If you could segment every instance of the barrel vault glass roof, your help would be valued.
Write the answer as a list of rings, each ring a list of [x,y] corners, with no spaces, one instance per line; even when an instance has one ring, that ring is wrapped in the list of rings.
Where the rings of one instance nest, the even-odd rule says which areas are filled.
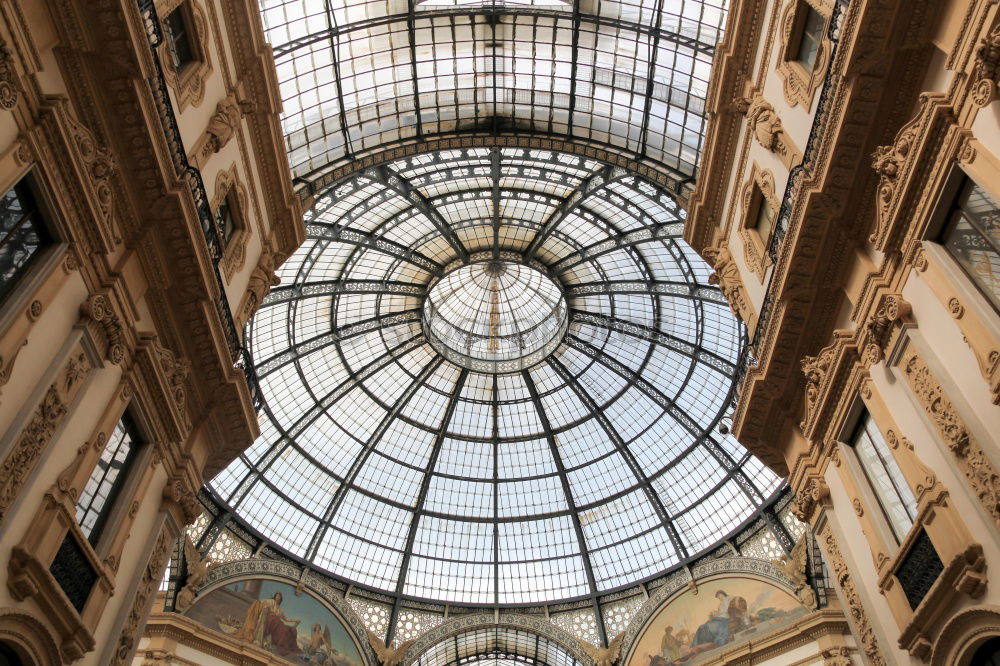
[[[635,158],[652,160],[678,176],[693,177],[705,130],[704,108],[712,56],[722,30],[728,0],[601,0],[489,2],[458,0],[261,0],[265,30],[274,50],[284,107],[283,121],[291,167],[300,184],[314,182],[333,166],[386,146],[457,132],[510,133],[571,136],[580,141],[610,147]]]

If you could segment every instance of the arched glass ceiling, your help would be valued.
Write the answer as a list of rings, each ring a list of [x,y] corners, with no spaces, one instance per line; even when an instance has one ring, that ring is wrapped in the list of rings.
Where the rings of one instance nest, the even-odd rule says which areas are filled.
[[[483,666],[579,666],[580,662],[571,655],[565,648],[549,639],[524,630],[498,626],[470,630],[445,639],[430,648],[418,657],[414,666],[456,666],[468,664]]]
[[[705,129],[705,100],[713,50],[720,37],[728,0],[607,0],[476,2],[461,0],[260,0],[267,39],[273,45],[284,109],[283,123],[291,166],[300,183],[314,182],[332,167],[372,150],[458,132],[502,133],[512,132],[562,136],[609,147],[632,158],[653,160],[682,179],[693,177]]]
[[[307,216],[307,241],[280,270],[281,283],[265,300],[248,333],[265,400],[260,439],[211,483],[212,490],[241,520],[286,553],[353,583],[404,597],[477,605],[538,603],[589,597],[638,583],[713,546],[755,513],[781,483],[717,424],[728,409],[743,335],[719,291],[708,283],[709,268],[681,239],[683,215],[670,195],[629,172],[574,155],[519,148],[473,148],[416,155],[361,172],[324,194]],[[530,267],[558,286],[566,301],[568,324],[555,351],[527,368],[479,369],[445,360],[426,339],[422,323],[427,289],[454,270],[489,260]]]

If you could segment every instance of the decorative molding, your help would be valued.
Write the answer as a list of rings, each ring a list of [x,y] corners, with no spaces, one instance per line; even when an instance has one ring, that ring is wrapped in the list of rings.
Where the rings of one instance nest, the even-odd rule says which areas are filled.
[[[735,103],[735,108],[746,116],[746,120],[753,136],[762,147],[778,156],[784,165],[789,168],[801,161],[801,155],[788,136],[780,119],[772,104],[767,101],[760,92],[755,90],[749,98],[740,99]]]
[[[984,107],[997,99],[1000,82],[1000,25],[998,25],[981,40],[975,51],[974,72],[974,78],[975,82],[971,97],[978,106]]]
[[[35,666],[62,666],[63,662],[56,638],[43,621],[21,608],[0,608],[0,640],[16,646],[28,654],[29,662]]]
[[[269,246],[265,245],[262,249],[257,265],[252,272],[249,279],[247,291],[240,312],[240,322],[245,324],[256,311],[272,288],[281,282],[275,272],[276,264],[276,256]]]
[[[796,493],[792,506],[792,512],[799,520],[805,523],[810,523],[817,508],[828,500],[830,493],[829,488],[821,477],[816,476],[809,479],[802,490]]]
[[[246,264],[246,249],[251,236],[251,232],[248,215],[250,204],[246,189],[238,178],[237,167],[234,163],[229,169],[218,173],[215,184],[214,196],[210,204],[213,213],[229,197],[231,204],[230,210],[236,227],[223,249],[222,266],[224,277],[228,280]]]
[[[986,639],[1000,636],[1000,606],[992,605],[977,605],[959,611],[944,624],[932,649],[930,659],[931,666],[951,666],[968,663],[976,649]]]
[[[887,666],[887,660],[880,649],[875,633],[845,561],[840,551],[838,543],[829,524],[825,524],[820,533],[820,537],[824,545],[827,559],[833,570],[835,579],[842,592],[843,598],[848,608],[850,618],[854,625],[860,645],[872,666]]]
[[[859,333],[860,345],[864,350],[862,361],[865,366],[871,366],[885,360],[895,332],[899,330],[898,325],[902,325],[909,317],[912,311],[911,305],[898,294],[889,293],[883,294]]]
[[[741,205],[742,220],[739,226],[739,233],[744,249],[744,258],[748,267],[752,270],[759,280],[763,282],[767,268],[772,264],[767,249],[770,237],[764,238],[756,227],[759,211],[757,206],[767,205],[775,218],[775,221],[780,210],[780,203],[775,192],[774,176],[770,170],[762,169],[753,163],[751,176],[743,186],[741,197]]]
[[[954,455],[958,465],[986,512],[996,525],[1000,525],[1000,477],[982,448],[968,430],[963,420],[924,361],[916,351],[910,349],[900,366],[908,384],[943,439],[946,446]]]
[[[67,413],[68,405],[72,403],[82,383],[81,379],[91,368],[86,354],[81,351],[75,351],[71,355],[59,378],[50,386],[9,454],[0,467],[0,523],[3,523],[28,477],[41,457],[51,438]]]
[[[793,107],[802,104],[807,111],[811,108],[816,91],[822,83],[830,62],[831,45],[824,28],[823,34],[812,70],[808,73],[795,59],[795,55],[792,51],[792,46],[796,41],[791,34],[802,21],[801,12],[810,7],[829,20],[831,10],[822,3],[810,2],[804,5],[804,0],[789,0],[782,11],[779,25],[780,37],[776,70],[783,83],[783,92],[786,102]]]
[[[727,245],[723,243],[717,246],[706,248],[702,254],[709,263],[715,270],[709,277],[709,284],[717,284],[727,299],[734,314],[752,328],[756,320],[756,316],[740,275],[738,266]]]
[[[155,544],[140,577],[135,595],[132,599],[132,603],[116,644],[116,647],[108,666],[121,666],[130,662],[147,616],[154,592],[158,587],[176,538],[166,520],[161,525]]]
[[[94,337],[104,348],[104,355],[108,360],[117,365],[123,362],[126,352],[122,322],[111,306],[109,298],[104,294],[93,294],[81,305],[80,313],[84,320],[88,320],[98,325],[97,327],[88,327],[95,333]]]
[[[17,105],[18,99],[18,83],[13,54],[6,41],[0,38],[0,108],[7,110],[11,110]]]
[[[213,71],[208,45],[208,32],[206,15],[198,0],[181,0],[157,8],[164,36],[168,31],[164,19],[173,11],[184,11],[194,59],[180,71],[175,68],[168,44],[169,40],[164,38],[159,55],[165,80],[174,90],[177,102],[178,111],[182,112],[189,106],[199,107],[204,98],[207,80]]]
[[[539,617],[507,612],[501,612],[497,614],[491,613],[473,614],[450,619],[419,637],[409,648],[403,662],[403,666],[411,666],[428,650],[445,639],[482,628],[506,627],[528,631],[549,640],[563,648],[583,666],[595,666],[590,656],[582,650],[577,638],[553,624],[543,616]]]

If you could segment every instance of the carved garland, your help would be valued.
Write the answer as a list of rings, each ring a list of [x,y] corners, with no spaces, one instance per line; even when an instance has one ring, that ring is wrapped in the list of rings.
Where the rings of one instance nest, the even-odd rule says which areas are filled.
[[[961,417],[923,360],[916,352],[911,350],[904,360],[902,367],[907,382],[944,440],[947,447],[955,456],[959,466],[980,502],[995,524],[1000,526],[1000,478],[988,457],[969,431]]]

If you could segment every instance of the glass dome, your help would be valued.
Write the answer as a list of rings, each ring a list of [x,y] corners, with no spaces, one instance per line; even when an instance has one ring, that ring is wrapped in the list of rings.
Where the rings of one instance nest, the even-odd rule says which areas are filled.
[[[264,536],[278,550],[348,582],[393,596],[469,605],[517,605],[586,598],[636,584],[715,546],[767,502],[782,482],[717,426],[729,410],[743,334],[720,292],[709,284],[709,268],[682,239],[683,215],[671,194],[633,174],[584,157],[533,148],[483,147],[418,154],[361,171],[321,194],[307,216],[307,242],[278,270],[282,282],[267,297],[247,333],[265,399],[259,440],[210,483],[212,493],[246,528]]]

